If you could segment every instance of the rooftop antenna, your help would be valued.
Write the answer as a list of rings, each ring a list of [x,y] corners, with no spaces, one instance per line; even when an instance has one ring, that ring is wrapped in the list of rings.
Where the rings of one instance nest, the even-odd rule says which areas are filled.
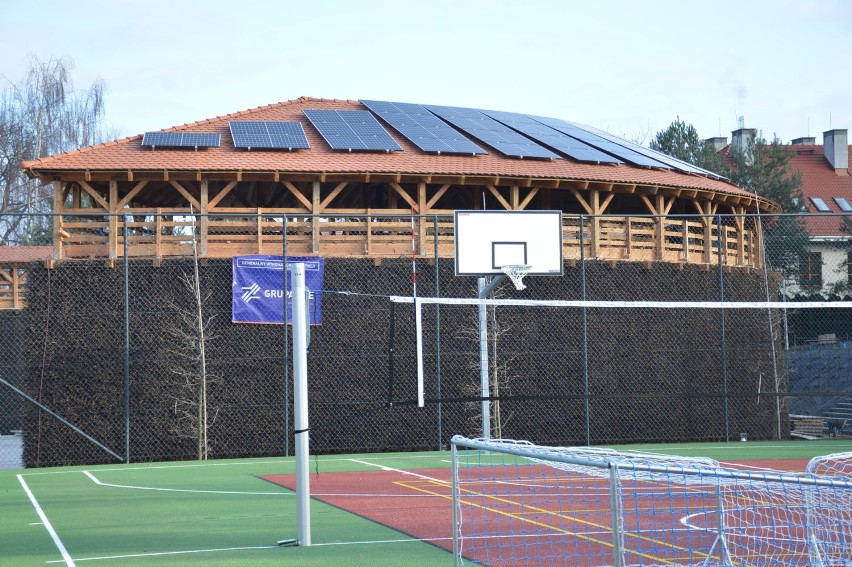
[[[737,119],[738,129],[743,129],[744,127],[744,116],[739,116]]]

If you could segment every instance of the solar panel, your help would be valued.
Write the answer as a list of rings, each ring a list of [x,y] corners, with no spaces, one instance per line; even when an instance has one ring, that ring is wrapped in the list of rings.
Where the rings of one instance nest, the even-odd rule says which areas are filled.
[[[615,156],[634,165],[666,169],[672,168],[661,162],[629,149],[620,144],[593,133],[576,124],[557,119],[533,116],[533,119],[569,136],[577,139],[600,150]]]
[[[402,147],[396,142],[369,111],[359,110],[346,111],[330,110],[304,110],[303,112],[333,150],[390,151],[402,151]]]
[[[667,165],[671,168],[684,173],[692,173],[719,179],[727,179],[716,173],[693,165],[689,163],[660,152],[653,150],[614,136],[589,126],[573,123],[574,126],[613,142],[635,152]]]
[[[301,123],[297,122],[238,121],[231,121],[229,125],[235,148],[260,149],[306,149],[310,147]]]
[[[195,148],[204,147],[218,147],[220,144],[220,134],[210,133],[184,132],[147,132],[143,135],[142,146],[161,147],[191,147]]]
[[[526,115],[508,112],[483,110],[482,112],[498,121],[547,146],[563,153],[579,161],[586,162],[619,164],[623,161],[537,121]]]
[[[491,146],[508,157],[553,159],[561,159],[560,156],[541,146],[512,129],[477,110],[473,109],[428,105],[427,109],[451,124],[475,138]]]
[[[361,100],[362,103],[424,152],[433,153],[462,154],[473,155],[488,153],[466,138],[446,123],[419,104]]]

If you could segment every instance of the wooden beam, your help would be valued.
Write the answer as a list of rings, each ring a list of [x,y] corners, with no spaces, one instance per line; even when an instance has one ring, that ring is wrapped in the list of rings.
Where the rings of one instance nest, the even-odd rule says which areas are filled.
[[[419,208],[417,201],[416,203],[413,198],[408,195],[398,182],[389,182],[389,186],[393,189],[395,193],[402,197],[410,207],[414,209],[416,213],[420,213]]]
[[[539,187],[535,187],[530,190],[524,200],[519,203],[519,210],[525,210],[528,205],[535,196],[539,193],[540,189]]]
[[[426,210],[421,213],[423,214],[428,213],[435,204],[446,192],[451,186],[451,184],[444,184],[427,202],[425,208]]]
[[[204,180],[200,182],[200,187],[199,228],[199,255],[203,256],[207,256],[208,246],[209,218],[208,216],[209,206],[209,180]]]
[[[109,230],[107,234],[109,259],[113,260],[117,257],[118,247],[118,234],[119,218],[116,213],[118,212],[117,206],[118,202],[118,196],[117,181],[113,180],[109,182],[109,212],[111,213],[108,219]],[[122,234],[122,238],[126,238],[126,234]]]
[[[84,191],[92,197],[96,202],[103,210],[108,212],[110,210],[110,206],[108,202],[89,185],[86,181],[79,181],[79,184]]]
[[[613,199],[616,193],[609,192],[603,201],[603,202],[599,204],[599,208],[597,214],[604,214],[607,208]]]
[[[569,188],[569,190],[575,197],[579,203],[583,208],[587,214],[592,215],[595,213],[591,206],[581,194],[578,190],[573,188]]]
[[[124,208],[149,182],[146,180],[141,181],[135,186],[121,199],[117,205],[117,209],[120,210]]]
[[[216,196],[216,197],[208,201],[208,212],[216,207],[221,200],[225,197],[237,186],[238,182],[236,181],[229,181],[226,185]]]
[[[507,202],[495,187],[491,185],[485,185],[486,189],[493,195],[504,208],[506,210],[513,210],[511,204]]]
[[[321,213],[340,193],[348,184],[348,183],[344,181],[339,183],[335,188],[319,205],[319,210],[315,213]]]
[[[54,258],[58,259],[62,257],[63,246],[62,237],[63,232],[62,227],[63,218],[61,214],[52,215],[52,230],[54,253]],[[53,191],[53,209],[54,213],[61,213],[64,207],[63,190],[61,181],[52,181]]]
[[[169,182],[171,186],[178,190],[179,193],[184,196],[185,199],[198,210],[200,210],[201,206],[198,200],[191,194],[178,182],[173,180]]]
[[[319,253],[320,231],[320,218],[314,214],[319,209],[321,197],[321,181],[312,181],[312,202],[310,208],[310,210],[314,216],[312,216],[312,236],[311,249],[312,253]]]

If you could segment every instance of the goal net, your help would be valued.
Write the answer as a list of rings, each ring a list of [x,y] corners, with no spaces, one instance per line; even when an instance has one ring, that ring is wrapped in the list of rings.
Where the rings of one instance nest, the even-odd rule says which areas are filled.
[[[793,566],[832,567],[845,564],[849,554],[836,556],[815,547],[820,536],[809,530],[811,517],[838,518],[847,513],[852,480],[772,471],[744,471],[724,467],[709,459],[570,447],[545,447],[522,441],[471,439],[457,436],[452,439],[453,458],[454,544],[456,564],[501,565],[546,564],[580,566]]]
[[[809,532],[812,565],[832,566],[837,565],[852,565],[852,491],[830,485],[825,490],[808,492]],[[817,479],[831,481],[852,482],[852,452],[845,452],[816,457],[809,462],[806,473]]]

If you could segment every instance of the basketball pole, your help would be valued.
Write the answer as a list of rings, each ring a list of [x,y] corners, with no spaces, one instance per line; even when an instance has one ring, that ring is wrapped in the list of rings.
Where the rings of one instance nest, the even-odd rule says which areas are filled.
[[[278,541],[279,545],[311,546],[310,503],[309,449],[309,432],[307,378],[308,316],[307,291],[305,281],[305,263],[294,263],[291,269],[293,341],[294,409],[296,477],[296,519],[297,537],[295,541],[291,540]]]

